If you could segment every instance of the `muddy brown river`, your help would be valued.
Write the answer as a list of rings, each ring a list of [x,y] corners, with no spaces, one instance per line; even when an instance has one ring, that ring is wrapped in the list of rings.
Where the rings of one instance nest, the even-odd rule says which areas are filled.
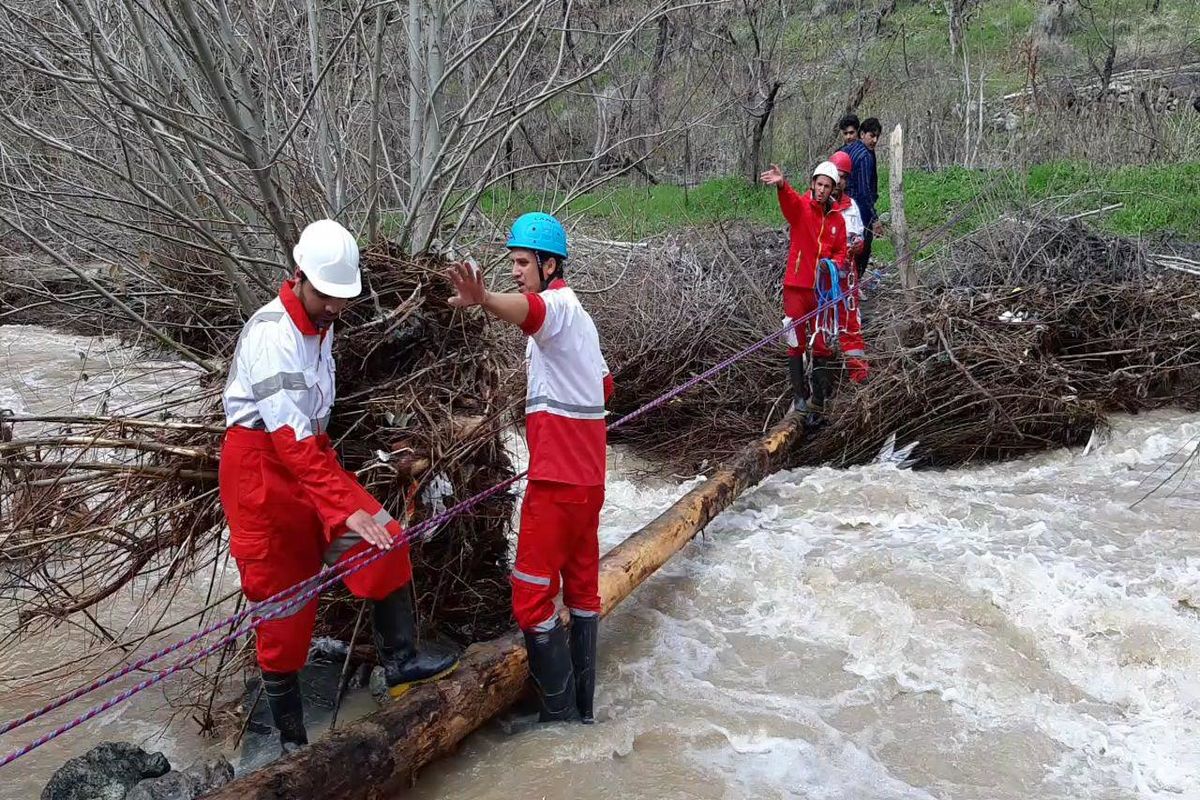
[[[806,469],[777,474],[742,499],[602,623],[597,725],[549,727],[515,734],[496,723],[468,739],[457,756],[428,769],[409,796],[416,798],[987,798],[1200,798],[1200,483],[1189,473],[1132,507],[1200,442],[1200,416],[1165,412],[1118,419],[1086,449],[1062,450],[1011,463],[950,471],[907,471],[880,464],[852,470]],[[0,327],[0,408],[36,412],[97,402],[114,369],[128,382],[105,399],[110,408],[134,402],[187,376],[177,365],[149,363],[111,345],[26,327]],[[180,767],[225,745],[200,736],[193,721],[172,713],[170,685],[147,692],[0,773],[0,798],[35,797],[56,765],[108,737],[163,751]],[[0,720],[14,717],[74,684],[39,674],[59,662],[84,662],[88,675],[102,673],[116,657],[95,655],[96,643],[76,627],[62,626],[0,653]],[[617,453],[603,520],[603,545],[611,547],[693,485],[635,481]],[[153,619],[184,617],[202,601],[206,584],[160,608],[137,586],[103,609],[105,623],[132,633]],[[5,753],[83,709],[74,707],[0,739]],[[14,607],[5,600],[0,625],[12,624]],[[222,576],[226,590],[236,587],[236,574]],[[355,701],[350,716],[370,707]]]

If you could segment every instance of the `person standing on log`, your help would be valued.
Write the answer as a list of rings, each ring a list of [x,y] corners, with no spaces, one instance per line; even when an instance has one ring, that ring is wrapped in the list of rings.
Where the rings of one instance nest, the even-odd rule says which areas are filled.
[[[846,261],[846,231],[843,216],[833,207],[832,192],[840,177],[834,163],[826,161],[818,165],[812,173],[809,190],[802,195],[788,184],[778,166],[774,164],[759,177],[765,184],[776,187],[781,210],[790,227],[790,244],[783,285],[784,325],[812,314],[818,309],[817,288],[818,262],[824,252],[838,265]],[[811,319],[790,333],[788,337],[789,375],[793,392],[793,411],[807,415],[807,424],[814,425],[821,421],[833,382],[832,354],[816,319]],[[811,384],[806,370],[805,357],[811,341]]]
[[[839,180],[833,191],[833,207],[841,213],[845,222],[847,237],[846,259],[839,266],[843,285],[847,291],[859,284],[859,275],[854,259],[863,247],[864,224],[857,204],[846,192],[847,181],[852,171],[852,161],[847,153],[839,150],[831,156],[830,161],[838,168]],[[849,295],[839,313],[840,320],[839,343],[851,380],[856,383],[865,382],[869,373],[861,324],[860,307],[862,296],[860,288],[859,293]],[[823,247],[820,257],[833,259],[832,241]]]
[[[278,296],[251,316],[240,334],[223,395],[226,425],[219,466],[220,499],[230,527],[230,551],[237,564],[245,597],[256,603],[317,576],[323,564],[332,566],[374,546],[388,553],[343,580],[353,594],[372,601],[375,645],[392,696],[401,696],[412,685],[442,676],[457,664],[456,654],[418,648],[410,587],[411,569],[407,543],[395,544],[401,526],[339,461],[326,430],[335,396],[335,373],[332,351],[333,323],[350,300],[360,293],[359,249],[351,233],[331,219],[307,225],[293,251],[297,274],[281,286]],[[307,659],[317,608],[316,597],[257,626],[256,651],[269,706],[285,754],[307,744],[298,674]]]
[[[557,219],[546,213],[529,213],[516,219],[507,243],[516,293],[497,293],[486,290],[481,272],[472,264],[453,264],[448,275],[456,292],[448,302],[457,309],[478,306],[499,319],[519,327],[527,337],[526,431],[529,455],[528,483],[523,499],[516,559],[511,577],[513,613],[526,641],[530,672],[539,692],[541,722],[579,719],[587,725],[593,722],[598,618],[600,614],[598,523],[603,500],[606,469],[605,405],[612,393],[612,380],[603,357],[595,324],[563,277],[568,254],[565,230]],[[560,588],[571,619],[569,631],[561,625],[555,600]]]

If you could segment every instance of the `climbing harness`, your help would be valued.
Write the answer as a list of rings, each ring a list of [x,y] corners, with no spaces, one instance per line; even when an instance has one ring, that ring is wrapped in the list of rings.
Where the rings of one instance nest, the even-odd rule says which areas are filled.
[[[844,323],[841,311],[844,307],[844,292],[842,288],[840,272],[836,263],[828,258],[821,258],[816,265],[815,286],[817,298],[818,315],[809,342],[810,348],[818,334],[824,335],[826,342],[834,340],[844,329]]]

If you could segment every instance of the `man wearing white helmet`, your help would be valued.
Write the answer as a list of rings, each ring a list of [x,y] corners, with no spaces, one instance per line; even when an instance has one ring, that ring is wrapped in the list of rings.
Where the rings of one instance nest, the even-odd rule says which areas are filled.
[[[843,265],[847,257],[847,238],[845,220],[833,206],[832,193],[839,179],[838,169],[833,163],[826,161],[817,165],[812,174],[809,190],[802,195],[788,184],[778,166],[773,165],[759,177],[763,182],[776,188],[781,210],[790,227],[790,244],[783,289],[785,323],[812,315],[818,307],[816,289],[819,260],[826,255],[838,265]],[[831,365],[832,353],[814,318],[795,328],[788,340],[789,375],[794,397],[793,410],[807,415],[809,423],[819,422],[832,386],[833,372]],[[810,384],[805,366],[805,355],[809,341],[812,342],[812,375]]]
[[[332,351],[333,323],[351,299],[361,292],[358,245],[350,233],[333,220],[320,220],[306,227],[293,251],[297,270],[294,278],[282,284],[278,296],[255,313],[243,327],[230,368],[223,398],[227,426],[219,465],[220,498],[230,526],[230,551],[238,565],[244,596],[256,603],[318,575],[323,563],[330,566],[372,547],[390,551],[386,555],[343,580],[354,595],[372,600],[376,647],[392,696],[400,696],[413,684],[441,676],[457,663],[454,654],[417,649],[410,589],[411,565],[406,543],[394,544],[401,527],[340,463],[326,431],[335,395],[335,375]],[[298,674],[307,657],[317,607],[316,598],[263,622],[257,629],[256,652],[269,705],[285,753],[307,744]]]

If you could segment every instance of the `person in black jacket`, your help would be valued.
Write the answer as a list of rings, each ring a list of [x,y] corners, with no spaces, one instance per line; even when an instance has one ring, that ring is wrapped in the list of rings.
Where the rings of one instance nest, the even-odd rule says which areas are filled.
[[[875,207],[878,198],[877,173],[875,150],[882,128],[878,119],[873,117],[862,121],[858,128],[859,138],[848,141],[841,149],[849,155],[853,166],[847,185],[847,191],[859,207],[864,227],[864,245],[855,260],[860,277],[866,274],[874,237],[883,234]]]

